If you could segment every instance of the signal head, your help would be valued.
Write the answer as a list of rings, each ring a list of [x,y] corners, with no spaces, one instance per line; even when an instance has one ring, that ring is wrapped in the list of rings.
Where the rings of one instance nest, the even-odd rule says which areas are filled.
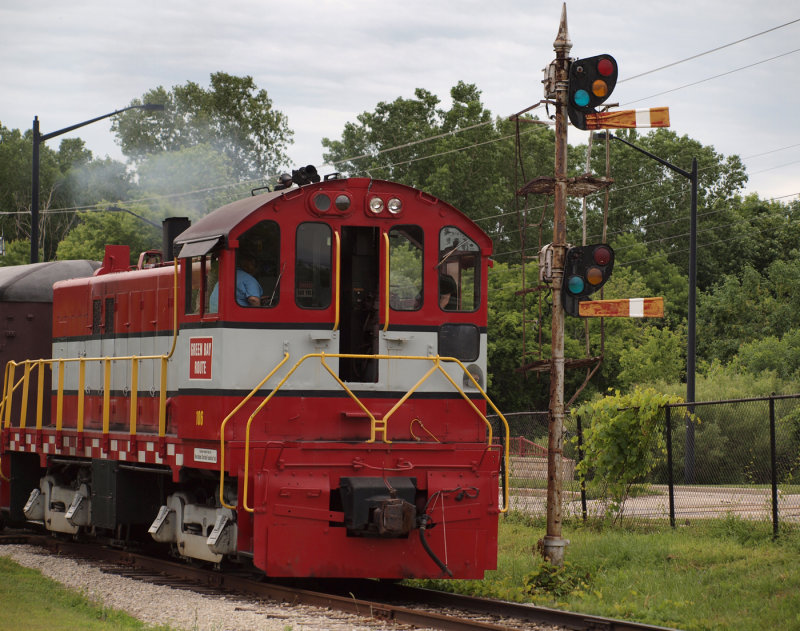
[[[618,73],[617,63],[611,55],[605,54],[572,61],[569,70],[568,105],[568,114],[573,125],[580,129],[586,129],[585,114],[595,112],[597,106],[603,103],[611,94],[616,84]]]
[[[575,316],[579,315],[578,303],[602,287],[608,279],[613,271],[614,256],[613,248],[605,244],[590,245],[570,248],[566,254],[565,260],[564,281],[561,293],[562,305],[567,314]]]

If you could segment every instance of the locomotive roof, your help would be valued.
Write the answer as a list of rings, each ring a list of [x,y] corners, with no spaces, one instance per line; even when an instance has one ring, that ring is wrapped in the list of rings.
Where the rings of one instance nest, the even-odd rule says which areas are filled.
[[[53,284],[58,281],[91,276],[101,265],[99,261],[83,260],[67,260],[46,262],[14,266],[0,267],[0,302],[53,302]]]
[[[288,189],[263,194],[242,199],[216,209],[195,223],[179,235],[174,242],[176,246],[182,246],[179,257],[184,258],[206,254],[221,242],[226,244],[230,233],[234,229],[252,213],[272,201],[297,189]],[[350,178],[349,182],[345,180],[326,181],[321,183],[307,185],[300,188],[323,188],[330,185],[341,187],[348,186],[358,188],[371,186],[378,183],[410,190],[417,190],[403,184],[381,180],[371,180],[367,178]],[[437,199],[432,196],[428,196],[432,200]]]
[[[282,195],[285,191],[278,191],[245,198],[223,206],[213,211],[198,221],[178,236],[175,240],[175,244],[183,246],[180,254],[180,258],[204,254],[212,248],[222,239],[227,240],[228,234],[233,229],[250,214],[270,201]]]

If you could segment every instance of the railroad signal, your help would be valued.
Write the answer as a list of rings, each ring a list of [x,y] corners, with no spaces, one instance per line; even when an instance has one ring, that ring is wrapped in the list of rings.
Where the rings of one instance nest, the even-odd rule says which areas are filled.
[[[579,316],[579,303],[603,286],[613,272],[614,254],[613,249],[606,244],[596,244],[570,248],[566,253],[564,274],[561,295],[563,308],[568,315]]]
[[[607,54],[572,61],[569,68],[568,102],[567,107],[570,120],[575,127],[583,130],[587,129],[585,115],[596,113],[596,108],[610,96],[616,84],[618,73],[617,63],[613,57]]]

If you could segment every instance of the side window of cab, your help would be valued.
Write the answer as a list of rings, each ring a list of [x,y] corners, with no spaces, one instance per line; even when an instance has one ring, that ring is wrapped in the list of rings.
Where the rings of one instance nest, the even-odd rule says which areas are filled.
[[[185,311],[186,315],[214,314],[218,313],[218,300],[215,292],[218,283],[220,267],[219,263],[220,255],[218,250],[201,256],[196,256],[184,259],[186,292],[185,299]]]
[[[481,259],[479,245],[458,228],[451,226],[446,226],[440,230],[439,243],[438,281],[439,285],[439,306],[443,311],[475,312],[480,306],[480,271]]]
[[[423,296],[423,231],[419,226],[411,225],[394,226],[389,232],[389,249],[390,305],[393,310],[402,311],[416,311],[422,306]]]
[[[332,233],[329,225],[315,222],[307,222],[299,225],[296,234],[295,291],[295,300],[298,307],[308,309],[324,309],[329,307],[331,303],[332,259]]]
[[[270,308],[278,305],[280,294],[280,282],[283,271],[280,255],[280,230],[277,222],[265,220],[250,228],[239,237],[239,246],[235,254],[235,278],[234,285],[231,289],[234,301],[240,307]]]

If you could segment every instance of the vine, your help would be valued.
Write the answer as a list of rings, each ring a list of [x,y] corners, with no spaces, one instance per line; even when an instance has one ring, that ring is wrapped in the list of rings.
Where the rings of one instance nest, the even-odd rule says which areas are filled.
[[[572,415],[588,421],[588,425],[583,434],[583,457],[576,467],[579,478],[584,484],[589,480],[596,485],[604,486],[610,498],[609,510],[618,518],[635,482],[644,480],[646,475],[661,461],[666,453],[665,424],[664,406],[682,402],[680,397],[660,393],[651,388],[643,389],[636,387],[632,392],[625,394],[616,391],[596,401],[586,403],[572,410]]]

